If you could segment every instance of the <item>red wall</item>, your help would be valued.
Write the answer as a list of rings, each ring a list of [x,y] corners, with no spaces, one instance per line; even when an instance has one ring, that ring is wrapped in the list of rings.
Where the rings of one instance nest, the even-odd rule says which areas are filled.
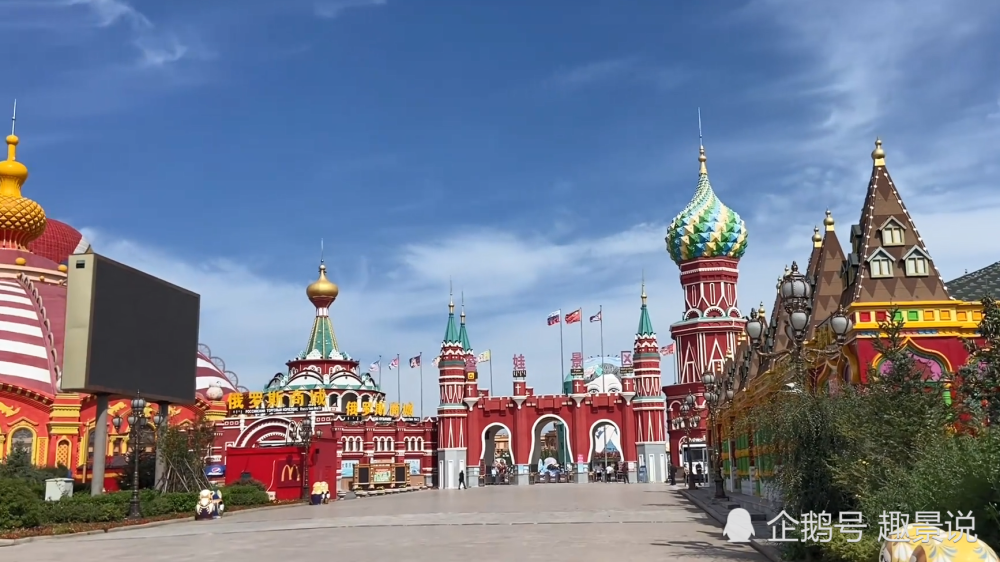
[[[303,466],[302,461],[303,449],[295,446],[288,447],[244,448],[229,448],[226,452],[226,486],[238,483],[243,472],[249,472],[252,478],[263,483],[269,492],[274,492],[276,501],[296,500],[302,497]],[[326,480],[332,491],[337,491],[336,473],[339,468],[336,450],[337,441],[330,438],[322,438],[313,441],[310,448],[307,490],[311,490],[313,483]]]

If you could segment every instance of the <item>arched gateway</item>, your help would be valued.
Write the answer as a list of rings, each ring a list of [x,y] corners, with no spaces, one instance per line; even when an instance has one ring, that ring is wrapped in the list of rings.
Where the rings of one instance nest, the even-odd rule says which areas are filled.
[[[633,482],[641,471],[652,482],[665,482],[666,470],[657,462],[649,466],[649,459],[665,458],[666,448],[664,432],[645,431],[653,423],[663,428],[664,402],[660,389],[659,348],[650,321],[643,289],[639,328],[632,351],[623,351],[619,357],[598,358],[597,365],[616,365],[613,374],[600,369],[585,369],[582,353],[574,353],[569,377],[563,394],[537,395],[527,383],[526,360],[521,354],[513,358],[513,393],[509,396],[491,396],[488,390],[479,388],[476,357],[470,344],[466,327],[464,307],[456,323],[454,302],[449,304],[449,316],[439,358],[438,461],[439,486],[443,489],[457,489],[459,473],[464,471],[467,486],[493,482],[526,485],[541,481],[589,483],[595,460],[595,433],[604,429],[603,438],[619,451],[621,469],[630,471]],[[506,449],[510,455],[509,477],[499,482],[492,477],[498,454],[498,434],[506,433]],[[555,479],[544,477],[550,471],[560,475]]]

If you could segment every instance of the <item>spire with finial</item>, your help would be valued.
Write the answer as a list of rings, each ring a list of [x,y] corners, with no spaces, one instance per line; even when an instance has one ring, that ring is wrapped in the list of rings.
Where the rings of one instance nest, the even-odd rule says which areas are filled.
[[[822,247],[823,239],[818,226],[814,226],[814,232],[812,236],[812,240],[815,248],[819,248]]]
[[[875,142],[875,148],[871,154],[875,167],[885,167],[885,153],[882,147],[882,141],[878,137]]]
[[[32,200],[22,196],[21,189],[29,174],[25,165],[16,159],[16,149],[20,141],[15,134],[16,116],[16,101],[15,99],[11,132],[6,138],[8,149],[7,159],[0,162],[0,248],[6,248],[26,250],[27,244],[41,236],[46,227],[46,217],[43,208]]]
[[[825,217],[823,223],[827,232],[834,231],[835,222],[829,209],[827,209],[825,213]]]
[[[758,312],[758,316],[762,318],[765,316],[766,312],[763,301],[761,301],[759,307]]]
[[[329,314],[329,308],[339,295],[339,287],[328,279],[326,275],[326,268],[322,254],[322,241],[321,244],[321,258],[319,268],[319,278],[306,287],[307,296],[316,309],[316,314],[313,326],[306,349],[300,358],[307,359],[338,359],[342,358]]]
[[[464,302],[464,291],[460,294],[461,300],[460,324],[459,335],[459,340],[462,344],[464,352],[472,353],[472,349],[467,332],[466,325],[466,316]]]
[[[454,315],[455,305],[453,299],[453,287],[451,281],[449,283],[449,316],[443,343],[447,344],[452,343],[461,343],[459,331],[455,323],[455,313]]]
[[[700,108],[699,106],[698,111],[699,143],[699,155],[698,160],[700,164],[699,173],[701,175],[707,175],[707,157],[705,151],[703,140],[702,123]]]
[[[645,290],[644,271],[643,272],[641,287],[641,304],[640,319],[636,337],[645,336],[655,336],[648,311],[647,302],[647,295]]]

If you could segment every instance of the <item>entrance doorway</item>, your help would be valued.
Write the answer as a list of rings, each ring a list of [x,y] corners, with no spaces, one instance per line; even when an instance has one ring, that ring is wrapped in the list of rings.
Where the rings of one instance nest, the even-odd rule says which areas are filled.
[[[482,485],[501,485],[510,484],[516,472],[513,454],[513,444],[510,431],[505,424],[498,423],[489,424],[484,430],[482,437],[483,441],[482,454],[480,461],[480,479]]]
[[[532,434],[532,445],[529,469],[530,483],[539,483],[568,482],[573,472],[571,466],[573,460],[570,442],[570,427],[561,417],[554,415],[548,415],[540,418],[534,423]]]
[[[627,467],[624,467],[619,429],[616,424],[608,420],[598,420],[591,428],[590,437],[589,472],[591,481],[604,482],[616,482],[622,480]]]

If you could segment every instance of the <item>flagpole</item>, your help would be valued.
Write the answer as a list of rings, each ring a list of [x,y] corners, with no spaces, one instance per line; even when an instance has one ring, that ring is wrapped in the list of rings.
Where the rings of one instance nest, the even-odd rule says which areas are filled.
[[[489,359],[488,363],[489,363],[490,386],[490,396],[493,396],[493,378],[492,359],[492,355],[491,350],[486,350],[489,354]]]
[[[566,373],[564,363],[564,346],[563,329],[564,319],[562,316],[561,308],[559,311],[560,339],[560,355],[561,373],[559,376],[559,388],[562,389],[563,379]]]
[[[401,406],[402,405],[401,386],[401,365],[400,354],[397,353],[396,361],[397,379],[397,398]]]
[[[604,352],[603,337],[603,307],[602,304],[599,308],[599,313],[598,317],[599,321],[600,337],[600,350],[602,359],[601,360],[603,365]]]
[[[584,336],[583,319],[584,315],[582,307],[578,309],[580,312],[580,321],[579,319],[580,327],[580,337],[581,349],[580,353],[582,358],[584,355]]]
[[[381,383],[381,373],[382,375],[380,360],[381,362],[381,357],[380,355],[376,363],[377,364],[379,369],[378,376],[378,384],[380,392],[382,390]]]
[[[420,415],[422,421],[423,419],[423,385],[422,362],[422,351],[418,355],[418,362],[420,382]]]

